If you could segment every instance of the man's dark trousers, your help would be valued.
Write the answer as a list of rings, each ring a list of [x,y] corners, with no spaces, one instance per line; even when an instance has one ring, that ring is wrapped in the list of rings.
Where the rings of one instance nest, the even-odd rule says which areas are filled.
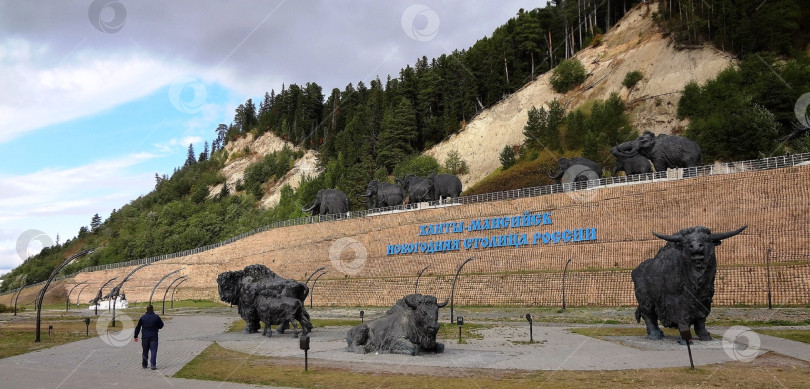
[[[153,337],[145,337],[141,339],[143,352],[142,357],[142,365],[145,369],[147,366],[147,361],[149,361],[151,366],[154,367],[156,366],[156,354],[158,347],[158,335]],[[151,350],[151,358],[149,358],[149,353]]]

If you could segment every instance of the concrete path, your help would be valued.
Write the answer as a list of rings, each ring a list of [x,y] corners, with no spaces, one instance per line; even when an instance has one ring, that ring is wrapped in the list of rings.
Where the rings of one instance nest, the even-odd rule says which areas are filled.
[[[133,323],[123,317],[125,331],[118,339],[97,337],[0,360],[0,388],[71,388],[106,387],[125,388],[168,387],[201,389],[227,387],[240,388],[255,388],[260,386],[170,378],[214,341],[226,348],[255,355],[300,358],[303,366],[303,353],[296,338],[290,333],[269,338],[256,334],[223,333],[235,317],[201,314],[192,316],[176,316],[162,329],[158,357],[158,370],[143,370],[140,365],[141,345],[131,341]],[[345,351],[347,327],[318,328],[311,335],[310,366],[314,368],[325,361],[356,363],[366,369],[394,372],[420,366],[540,370],[610,370],[679,367],[690,366],[685,346],[679,345],[673,337],[654,342],[641,337],[618,337],[602,340],[571,333],[571,326],[534,324],[534,344],[528,344],[528,326],[524,323],[501,323],[494,328],[483,330],[484,339],[458,344],[456,340],[445,340],[444,354],[413,356],[382,354],[356,354]],[[810,362],[810,345],[751,332],[739,336],[733,348],[721,335],[728,333],[726,328],[709,328],[710,332],[720,335],[717,339],[706,342],[695,341],[691,349],[697,366],[751,358],[768,350]]]
[[[78,388],[82,389],[104,387],[129,388],[151,388],[168,387],[201,389],[222,387],[253,388],[260,386],[171,378],[174,374],[212,343],[204,338],[226,331],[233,319],[222,316],[177,316],[167,321],[164,329],[160,331],[160,337],[156,371],[141,368],[141,344],[131,341],[135,322],[119,315],[124,327],[121,335],[105,339],[111,344],[104,342],[101,336],[62,345],[0,360],[0,388]]]

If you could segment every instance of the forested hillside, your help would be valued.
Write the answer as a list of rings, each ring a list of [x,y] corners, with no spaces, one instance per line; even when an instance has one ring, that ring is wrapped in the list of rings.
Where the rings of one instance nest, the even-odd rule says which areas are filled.
[[[437,171],[463,172],[465,161],[454,154],[439,162],[421,153],[463,129],[474,117],[572,56],[580,49],[599,45],[603,35],[638,1],[558,1],[539,9],[517,11],[516,16],[471,47],[431,59],[421,57],[398,74],[332,89],[327,93],[315,82],[284,85],[280,91],[269,90],[257,104],[251,99],[237,107],[232,123],[218,126],[211,148],[197,155],[190,146],[187,161],[170,175],[156,175],[155,190],[114,211],[106,220],[98,219],[73,239],[45,250],[5,276],[0,291],[43,280],[66,257],[86,248],[99,247],[95,253],[67,267],[66,273],[90,266],[170,253],[213,243],[269,223],[303,215],[300,207],[311,202],[318,188],[339,188],[351,196],[355,210],[363,205],[354,200],[372,178],[390,180],[391,175]],[[808,86],[807,27],[798,24],[808,16],[808,7],[797,0],[772,0],[753,7],[745,0],[660,1],[661,12],[650,15],[678,46],[711,42],[744,60],[742,70],[768,76],[759,83],[747,73],[727,72],[719,82],[690,86],[679,115],[693,120],[687,134],[699,139],[719,129],[734,139],[735,123],[752,122],[767,127],[769,117],[762,109],[773,115],[773,133],[777,138],[793,131],[786,109]],[[626,103],[618,97],[589,103],[569,113],[551,112],[558,125],[549,128],[549,112],[536,111],[527,131],[529,139],[517,162],[534,162],[547,145],[567,153],[593,155],[606,152],[595,145],[619,141],[635,133],[627,124]],[[284,186],[277,206],[267,211],[257,206],[269,184],[277,181],[290,170],[302,151],[286,148],[263,157],[249,166],[240,184],[229,189],[221,172],[226,163],[247,151],[237,149],[225,150],[224,146],[251,133],[255,139],[269,131],[299,147],[317,151],[322,174],[304,179],[297,190]],[[737,96],[727,107],[747,114],[741,118],[713,117],[712,107],[725,98],[722,92]],[[709,147],[711,157],[730,158],[722,143],[714,142]],[[775,144],[770,137],[745,152],[764,153]],[[793,86],[777,87],[772,80],[789,79]],[[767,89],[778,88],[778,99],[770,99]],[[764,63],[766,68],[756,68],[756,62]]]

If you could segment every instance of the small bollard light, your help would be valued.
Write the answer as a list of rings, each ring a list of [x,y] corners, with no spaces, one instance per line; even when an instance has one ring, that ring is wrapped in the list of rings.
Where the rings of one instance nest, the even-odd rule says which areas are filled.
[[[89,327],[90,321],[91,321],[89,317],[85,317],[84,320],[84,322],[86,326],[86,336],[89,336]]]
[[[310,347],[310,338],[308,335],[304,335],[299,338],[299,346],[301,350],[304,350],[305,354],[305,371],[309,370],[308,369],[308,351]]]
[[[365,322],[364,321],[364,311],[362,310],[360,310],[359,315],[360,313],[361,323]]]
[[[525,316],[529,324],[530,334],[530,343],[533,343],[533,333],[532,326],[533,322],[532,317],[531,315],[527,313]]]
[[[48,336],[50,340],[51,337],[51,332],[53,328],[53,326],[51,325],[49,325],[48,330]]]
[[[458,316],[456,320],[459,328],[459,345],[462,341],[462,327],[464,323],[464,320],[462,316]]]

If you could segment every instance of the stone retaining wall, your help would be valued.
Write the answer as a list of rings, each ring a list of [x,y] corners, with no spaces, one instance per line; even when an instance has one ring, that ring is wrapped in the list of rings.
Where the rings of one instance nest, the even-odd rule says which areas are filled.
[[[166,281],[154,298],[159,301],[169,282],[181,274],[191,278],[178,289],[176,298],[218,299],[215,278],[222,271],[240,269],[252,263],[262,263],[283,276],[304,280],[316,269],[326,265],[328,273],[318,280],[314,292],[315,305],[384,306],[413,291],[417,272],[429,265],[420,281],[419,292],[435,294],[441,299],[449,296],[453,277],[459,264],[471,256],[477,257],[465,266],[456,288],[455,303],[467,305],[530,305],[553,306],[561,304],[562,271],[568,258],[572,258],[566,281],[566,301],[569,306],[592,305],[635,305],[630,271],[642,261],[653,256],[664,242],[652,236],[651,231],[669,234],[694,225],[705,225],[717,233],[748,225],[748,230],[717,247],[718,269],[715,300],[716,305],[767,304],[767,261],[769,265],[773,304],[804,305],[810,303],[810,184],[810,166],[775,170],[719,175],[685,180],[628,185],[593,190],[495,202],[461,205],[273,229],[203,253],[158,262],[137,272],[123,289],[131,301],[146,301],[155,283],[165,274],[182,267],[186,268]],[[526,213],[550,213],[552,224],[483,231],[467,231],[471,221],[488,218],[522,216]],[[458,251],[387,255],[388,245],[461,239]],[[596,227],[596,240],[532,245],[534,234]],[[526,234],[528,245],[464,250],[464,239],[496,236],[506,234]],[[132,267],[80,274],[62,284],[87,281],[93,285],[82,294],[89,300],[107,279],[128,274]],[[464,232],[419,237],[421,225],[464,222]]]

